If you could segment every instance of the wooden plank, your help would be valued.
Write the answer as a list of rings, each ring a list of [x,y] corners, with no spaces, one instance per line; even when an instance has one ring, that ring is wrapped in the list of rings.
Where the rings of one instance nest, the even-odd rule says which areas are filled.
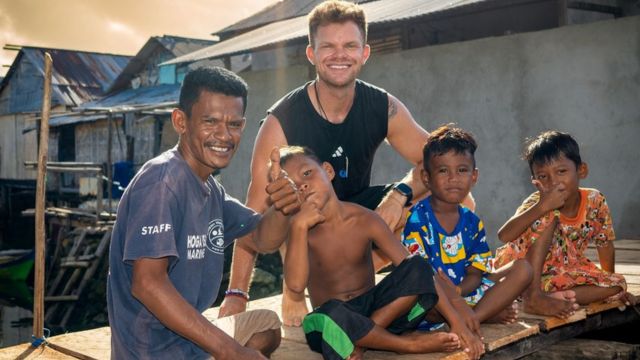
[[[276,360],[297,360],[301,359],[314,360],[322,360],[322,356],[318,353],[312,352],[306,344],[300,344],[300,343],[283,339],[278,349],[272,354],[271,359]]]
[[[558,341],[576,336],[582,333],[596,329],[601,329],[638,320],[640,315],[628,306],[624,311],[617,310],[615,304],[600,304],[590,305],[581,310],[586,316],[564,320],[522,314],[519,323],[509,325],[483,324],[482,329],[488,351],[482,359],[517,358],[546,347]],[[66,334],[49,338],[53,343],[97,359],[108,359],[110,355],[110,329],[106,327],[83,332]],[[278,360],[309,359],[314,360],[323,358],[318,354],[314,353],[308,349],[301,328],[283,327],[283,338],[281,346],[271,358]],[[0,359],[22,358],[27,359],[72,359],[49,348],[31,350],[29,343],[10,348],[0,349]],[[424,359],[463,359],[467,356],[464,352],[411,355],[402,355],[381,351],[367,351],[365,358],[374,360],[383,359],[399,359],[403,360]],[[274,310],[280,315],[281,294],[267,298],[251,301],[248,308],[253,309],[266,308]],[[640,275],[640,265],[616,263],[616,271],[625,274]],[[218,307],[206,310],[204,315],[211,320],[217,318]],[[640,297],[640,284],[630,283],[628,291]],[[31,352],[26,356],[21,355],[27,350]],[[542,327],[546,332],[540,332]],[[635,275],[629,279],[636,279]]]
[[[629,292],[636,296],[640,296],[640,284],[627,284],[628,287],[627,290]]]
[[[583,321],[568,324],[565,326],[555,328],[550,331],[540,333],[517,342],[484,355],[483,360],[502,359],[515,359],[547,347],[562,340],[568,339],[593,330],[606,328],[630,322],[639,317],[632,309],[628,309],[623,312],[617,311],[609,311],[596,314],[587,318]]]
[[[624,264],[616,263],[615,267],[616,273],[624,274],[625,276],[628,275],[640,275],[640,264]],[[637,262],[638,263],[640,263],[640,256]]]
[[[109,359],[111,350],[110,345],[110,327],[103,327],[101,328],[84,331],[65,334],[49,338],[48,341],[56,345],[80,354],[84,355],[84,358]],[[0,349],[0,359],[46,359],[57,360],[78,359],[75,357],[69,356],[46,346],[42,346],[36,349],[29,344],[22,344],[11,347]]]
[[[550,360],[573,359],[593,360],[634,359],[640,357],[640,346],[631,344],[609,341],[585,339],[568,339],[541,350],[523,358],[523,360]]]
[[[485,347],[487,351],[492,351],[520,340],[537,334],[540,332],[540,328],[536,323],[528,322],[524,319],[512,324],[483,324],[480,329],[485,340]]]
[[[580,321],[586,319],[587,315],[585,308],[578,309],[570,318],[563,319],[556,317],[543,316],[539,315],[525,313],[521,313],[520,318],[533,322],[537,320],[539,323],[540,330],[547,332],[552,329],[562,326]]]
[[[76,358],[64,354],[45,346],[41,346],[37,348],[32,347],[30,344],[22,344],[14,346],[0,349],[0,359],[21,359],[28,360],[32,359],[63,360],[76,360]]]
[[[409,360],[433,360],[437,359],[460,360],[464,360],[469,359],[465,352],[459,351],[451,353],[438,353],[416,354],[400,354],[393,352],[368,350],[365,354],[364,358],[368,360],[386,360],[390,359]]]
[[[617,308],[620,308],[624,306],[621,301],[617,301],[615,302],[608,303],[604,302],[598,302],[587,305],[586,308],[587,315],[591,315],[606,311]]]
[[[625,279],[628,285],[631,284],[640,284],[640,275],[634,275],[624,274]]]
[[[307,344],[304,332],[301,327],[282,326],[282,336],[283,338],[288,340],[306,345]]]
[[[462,351],[459,351],[448,355],[446,355],[441,359],[448,360],[467,360],[470,358],[469,357],[466,353]],[[421,356],[419,359],[423,359]],[[436,355],[438,354],[433,354]]]
[[[97,329],[65,334],[53,337],[49,339],[50,342],[63,347],[96,359],[109,359],[111,354],[111,332],[109,327],[103,327]]]

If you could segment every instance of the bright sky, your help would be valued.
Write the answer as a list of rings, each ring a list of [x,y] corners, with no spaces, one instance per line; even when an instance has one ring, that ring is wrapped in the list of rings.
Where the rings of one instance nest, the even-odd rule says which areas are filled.
[[[135,55],[150,36],[172,35],[207,39],[211,39],[210,34],[251,15],[274,3],[279,0],[72,0],[0,0],[0,48],[6,44],[39,46],[129,55]],[[17,52],[0,49],[0,76],[4,76],[12,62]]]

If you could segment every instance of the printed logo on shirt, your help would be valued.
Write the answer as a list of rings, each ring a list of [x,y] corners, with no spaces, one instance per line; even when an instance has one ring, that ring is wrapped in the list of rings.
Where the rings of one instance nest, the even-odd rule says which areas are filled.
[[[440,258],[441,257],[443,264],[452,264],[462,260],[466,259],[466,254],[464,246],[461,235],[461,232],[457,234],[452,236],[446,236],[439,233],[441,252]]]
[[[168,224],[162,224],[150,226],[143,226],[141,229],[141,235],[148,235],[157,234],[170,231],[172,228],[171,224],[166,223]]]
[[[224,227],[221,219],[214,219],[209,224],[208,231],[208,235],[207,248],[211,251],[217,254],[224,254]]]
[[[203,259],[205,255],[205,251],[207,239],[207,234],[198,234],[196,235],[187,235],[187,260],[196,260]]]
[[[332,155],[333,158],[334,156],[334,158],[342,156],[343,150],[344,149],[340,146],[338,146],[338,147],[334,152]]]
[[[347,155],[344,156],[345,161],[344,166],[341,170],[339,165],[336,170],[337,170],[338,176],[342,178],[348,178],[349,166],[349,159]],[[339,158],[343,156],[344,151],[342,147],[343,146],[338,146],[332,155],[333,158]]]

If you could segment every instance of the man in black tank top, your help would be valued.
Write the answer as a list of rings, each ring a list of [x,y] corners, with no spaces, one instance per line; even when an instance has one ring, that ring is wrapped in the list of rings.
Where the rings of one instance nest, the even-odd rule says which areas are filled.
[[[377,212],[392,229],[397,229],[404,210],[415,197],[423,197],[427,191],[420,179],[419,170],[413,170],[397,183],[370,187],[371,169],[375,152],[384,138],[405,159],[415,166],[422,161],[422,147],[429,135],[412,117],[409,111],[398,99],[381,89],[356,78],[369,56],[370,49],[366,42],[366,22],[362,9],[357,5],[340,1],[327,1],[317,6],[309,15],[309,44],[306,50],[308,60],[316,67],[317,77],[286,95],[269,110],[255,141],[251,170],[251,181],[248,191],[246,205],[259,212],[264,212],[268,206],[265,192],[270,154],[273,148],[286,145],[296,145],[310,147],[321,160],[331,163],[336,173],[333,185],[340,200],[355,202]],[[244,237],[235,244],[229,290],[247,291],[256,254],[243,243],[248,240]],[[285,324],[299,326],[307,310],[304,297],[291,292],[283,285],[283,320]],[[221,317],[246,310],[244,300],[236,296],[225,298],[220,310]],[[377,269],[385,264],[385,259],[378,258],[374,251],[374,263]]]

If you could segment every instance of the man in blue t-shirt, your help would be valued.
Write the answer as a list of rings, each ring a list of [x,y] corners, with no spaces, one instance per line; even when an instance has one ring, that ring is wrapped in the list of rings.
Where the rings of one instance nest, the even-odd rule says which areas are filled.
[[[276,349],[280,342],[280,322],[274,311],[258,310],[243,315],[219,319],[212,323],[201,314],[214,303],[221,281],[225,249],[236,238],[255,230],[253,246],[257,252],[273,251],[281,245],[286,235],[286,216],[271,209],[261,216],[228,195],[212,174],[228,165],[239,144],[245,122],[247,87],[242,79],[230,71],[220,68],[200,68],[189,73],[185,78],[180,94],[179,107],[172,112],[172,123],[180,137],[177,146],[144,164],[127,188],[119,205],[111,243],[107,296],[112,338],[111,359],[197,359],[214,357],[218,359],[262,359]],[[267,190],[278,201],[295,193],[286,177],[275,166]],[[242,292],[234,295],[248,297]]]

